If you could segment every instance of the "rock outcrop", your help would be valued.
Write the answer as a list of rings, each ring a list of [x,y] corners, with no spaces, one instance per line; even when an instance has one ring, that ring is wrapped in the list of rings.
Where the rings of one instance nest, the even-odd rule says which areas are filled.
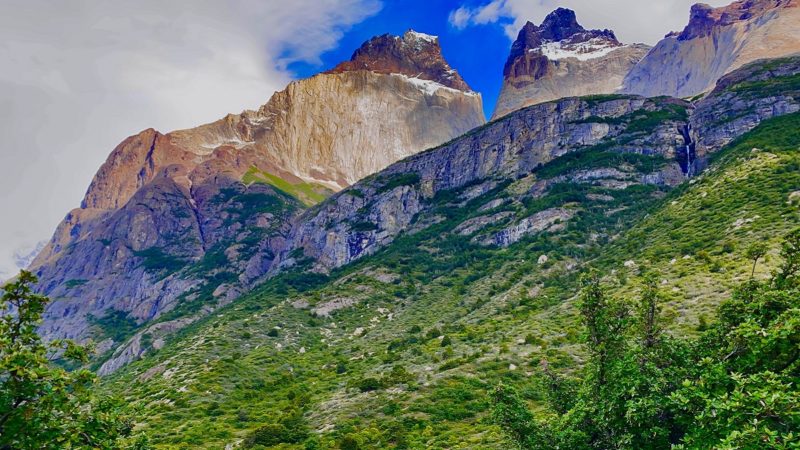
[[[611,30],[586,30],[578,23],[574,12],[560,7],[547,16],[539,27],[528,21],[513,44],[503,72],[504,78],[503,86],[492,118],[496,119],[523,107],[567,97],[612,93],[619,89],[626,74],[649,50],[648,46],[641,44],[625,45],[619,42]]]
[[[565,226],[566,222],[574,215],[573,211],[563,208],[553,208],[538,212],[531,216],[524,218],[515,224],[499,231],[490,236],[478,241],[483,245],[493,245],[501,247],[507,247],[519,241],[523,238],[528,235],[545,231],[550,231]]]
[[[40,276],[39,290],[54,299],[47,309],[41,331],[48,338],[66,337],[82,339],[103,328],[103,318],[116,311],[142,325],[185,303],[215,304],[231,298],[269,270],[275,252],[282,248],[293,219],[308,206],[372,173],[421,150],[441,144],[485,122],[480,98],[443,59],[437,38],[410,31],[401,37],[384,36],[371,40],[355,53],[352,60],[329,72],[291,83],[285,90],[275,93],[264,106],[194,128],[163,134],[150,128],[121,142],[97,172],[80,207],[70,212],[30,268]],[[128,350],[117,361],[127,361],[141,349]]]
[[[748,63],[759,59],[786,56],[800,52],[800,4],[797,0],[739,0],[725,7],[713,8],[704,4],[694,5],[691,10],[690,22],[683,31],[670,33],[653,48],[626,76],[621,92],[646,96],[666,95],[676,97],[691,97],[711,90],[722,76]]]
[[[800,111],[800,55],[776,60],[754,62],[720,79],[714,90],[699,102],[691,119],[691,134],[696,154],[693,162],[695,171],[702,170],[706,165],[709,154],[754,128],[764,120]]]

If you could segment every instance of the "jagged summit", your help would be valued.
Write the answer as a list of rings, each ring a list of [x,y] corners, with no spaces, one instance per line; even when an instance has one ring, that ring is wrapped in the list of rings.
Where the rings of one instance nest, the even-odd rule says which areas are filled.
[[[792,55],[800,51],[800,0],[738,0],[726,6],[715,8],[705,4],[697,4],[692,7],[688,24],[681,32],[670,33],[656,45],[650,53],[632,69],[625,79],[622,92],[648,96],[666,95],[680,97],[689,97],[710,91],[722,76],[754,60]]]
[[[558,8],[547,16],[540,27],[538,28],[542,38],[548,40],[559,41],[577,36],[582,40],[586,40],[597,37],[601,37],[616,41],[613,31],[607,29],[601,30],[587,30],[578,23],[576,13],[572,10],[564,8]]]
[[[325,73],[338,73],[363,70],[386,74],[393,73],[436,82],[451,88],[471,92],[471,89],[456,71],[450,67],[443,57],[439,43],[438,37],[414,31],[409,30],[401,36],[386,34],[374,37],[367,41],[353,53],[350,61],[342,62],[333,69]]]
[[[569,9],[563,8],[559,8],[548,14],[540,28],[542,34],[546,39],[557,40],[562,40],[568,37],[585,30],[578,22],[575,12]]]
[[[599,30],[586,30],[578,21],[574,10],[559,8],[548,14],[540,26],[528,21],[522,28],[513,44],[503,70],[504,84],[493,118],[498,118],[520,108],[569,96],[609,93],[618,88],[625,74],[650,49],[643,45],[625,45],[618,41],[613,31],[607,29]]]
[[[714,28],[728,26],[738,22],[743,22],[777,8],[798,6],[797,0],[739,0],[729,5],[715,8],[707,4],[701,3],[693,5],[690,11],[690,21],[683,31],[670,33],[667,37],[675,36],[681,41],[705,37],[711,35]]]
[[[573,57],[580,59],[588,59],[601,56],[611,49],[622,46],[616,37],[613,31],[607,29],[601,30],[587,30],[578,23],[575,12],[565,8],[558,8],[547,16],[541,25],[537,26],[529,21],[524,25],[512,47],[511,52],[504,68],[504,77],[524,74],[529,67],[527,53],[532,53],[538,56],[543,56],[551,60],[555,60]]]

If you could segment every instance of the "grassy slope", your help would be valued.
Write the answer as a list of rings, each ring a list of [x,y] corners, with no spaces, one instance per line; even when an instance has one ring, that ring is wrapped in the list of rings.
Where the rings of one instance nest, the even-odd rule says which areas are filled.
[[[349,433],[368,448],[405,447],[414,448],[505,448],[500,432],[487,421],[487,391],[500,379],[519,385],[535,405],[536,397],[528,376],[542,357],[563,370],[579,368],[582,356],[572,303],[579,270],[589,264],[601,269],[617,292],[635,293],[637,268],[624,266],[626,261],[658,270],[671,297],[676,332],[693,332],[702,314],[712,319],[713,306],[727,293],[732,280],[750,271],[742,256],[748,242],[764,238],[773,243],[798,223],[797,207],[787,202],[791,193],[800,186],[800,114],[769,121],[721,153],[707,173],[665,196],[653,187],[634,186],[622,192],[575,185],[556,186],[547,197],[519,206],[529,212],[568,203],[582,211],[562,233],[531,237],[507,249],[488,249],[474,246],[448,232],[491,198],[504,197],[513,186],[499,188],[461,208],[453,208],[444,194],[438,199],[445,221],[412,236],[401,237],[394,245],[325,279],[311,280],[287,274],[179,334],[169,346],[110,379],[108,387],[144,407],[148,431],[163,448],[220,448],[275,418],[292,405],[304,408],[309,427],[322,431],[322,448],[329,448]],[[339,299],[355,300],[355,304],[324,319],[290,305],[298,300],[317,305]],[[413,375],[413,381],[395,384],[388,372],[400,365]],[[362,393],[358,383],[369,377],[385,380],[385,388]],[[612,195],[612,202],[592,201],[586,194]],[[549,255],[547,264],[536,264],[541,254]],[[452,345],[442,347],[442,334]]]
[[[306,206],[312,206],[322,201],[330,195],[331,191],[322,185],[302,182],[298,183],[292,183],[272,174],[260,170],[252,166],[245,174],[242,180],[244,184],[249,185],[253,183],[261,183],[270,185],[280,190],[288,195],[297,199]]]

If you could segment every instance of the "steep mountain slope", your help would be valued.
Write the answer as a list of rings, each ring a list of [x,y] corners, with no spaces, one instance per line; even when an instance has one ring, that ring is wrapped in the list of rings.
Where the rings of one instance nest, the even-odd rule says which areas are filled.
[[[626,74],[648,51],[649,47],[641,44],[625,45],[619,42],[611,30],[586,30],[578,23],[574,11],[560,7],[548,15],[539,27],[528,21],[513,44],[503,72],[504,82],[492,119],[497,119],[511,112],[527,106],[567,97],[613,93],[620,87]]]
[[[66,337],[83,339],[94,333],[104,351],[115,347],[121,336],[114,330],[131,329],[181,305],[183,300],[201,298],[206,314],[215,303],[230,301],[270,268],[269,264],[298,213],[334,192],[397,160],[454,137],[484,122],[481,99],[444,60],[437,39],[410,31],[401,37],[382,36],[365,43],[351,61],[330,72],[292,83],[257,111],[246,111],[197,128],[164,134],[150,129],[124,140],[111,154],[92,182],[80,207],[69,213],[31,267],[41,279],[40,290],[54,299],[46,313],[41,331],[47,338]],[[360,64],[366,53],[386,63],[376,71]],[[130,359],[127,355],[107,370]],[[186,323],[175,322],[168,328],[178,328]]]
[[[713,8],[704,4],[694,5],[691,10],[690,22],[682,32],[669,34],[652,49],[626,76],[621,92],[647,96],[667,95],[677,97],[689,97],[711,90],[720,77],[754,60],[791,55],[800,52],[800,3],[796,0],[739,0],[725,7]]]
[[[677,159],[686,143],[681,132],[687,125],[689,103],[678,100],[652,100],[636,97],[612,97],[607,99],[572,98],[530,107],[472,132],[440,148],[408,158],[361,182],[307,213],[289,237],[289,249],[280,255],[281,263],[277,268],[289,266],[300,256],[311,259],[316,270],[324,271],[341,266],[383,247],[404,231],[436,222],[435,216],[419,224],[419,215],[432,207],[432,200],[442,193],[474,184],[473,198],[493,189],[505,180],[526,176],[536,168],[560,156],[576,151],[615,152],[623,159],[645,154],[659,157],[664,163],[641,175],[624,167],[616,167],[610,172],[576,174],[588,180],[615,179],[621,187],[634,183],[676,185],[684,179]],[[554,182],[530,180],[531,195],[544,191]]]
[[[573,99],[527,108],[435,149],[410,157],[351,187],[304,213],[304,220],[289,233],[289,247],[280,260],[298,270],[280,273],[264,286],[169,338],[163,347],[108,380],[107,387],[146,409],[143,425],[162,448],[217,448],[238,442],[247,447],[282,445],[286,448],[341,448],[355,443],[362,448],[508,448],[497,428],[487,420],[488,392],[499,380],[522,387],[534,404],[531,373],[542,359],[559,371],[575,371],[584,359],[573,305],[580,271],[591,266],[601,271],[617,293],[637,291],[636,276],[645,271],[656,271],[668,301],[666,314],[674,318],[673,333],[692,333],[708,319],[713,306],[728,293],[736,279],[749,276],[750,264],[743,258],[748,242],[765,241],[774,246],[783,233],[800,223],[797,187],[800,183],[800,114],[759,108],[756,122],[731,126],[729,121],[705,123],[694,115],[716,102],[755,106],[779,93],[787,104],[799,104],[793,95],[783,95],[799,72],[800,58],[759,63],[739,71],[697,105],[675,99],[610,96]],[[681,158],[689,123],[720,136],[729,129],[727,147],[707,149],[708,170],[680,184],[689,163]],[[347,242],[342,252],[321,252],[307,223],[314,222],[331,233],[331,242]],[[326,276],[299,269],[331,270]]]

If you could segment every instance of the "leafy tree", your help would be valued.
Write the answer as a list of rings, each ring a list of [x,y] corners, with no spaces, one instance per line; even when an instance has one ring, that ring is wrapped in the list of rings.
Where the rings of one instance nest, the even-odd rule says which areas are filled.
[[[751,278],[754,277],[756,267],[758,260],[765,256],[768,250],[768,247],[766,243],[762,241],[756,241],[747,248],[746,253],[746,257],[754,262],[753,263],[751,274]]]
[[[31,287],[38,279],[29,272],[23,270],[15,280],[4,286],[0,310],[0,449],[54,449],[77,448],[108,449],[131,448],[142,449],[147,448],[146,438],[130,441],[134,423],[132,417],[123,405],[114,399],[98,397],[93,390],[97,378],[93,373],[83,368],[70,372],[52,364],[51,360],[58,356],[73,363],[84,364],[88,359],[88,349],[68,340],[56,340],[45,344],[36,331],[48,300],[45,296],[35,294]]]
[[[599,387],[605,384],[608,370],[613,358],[617,357],[624,341],[621,334],[626,324],[628,312],[622,303],[612,301],[608,299],[600,284],[597,274],[593,273],[583,278],[583,288],[579,304],[582,322],[586,330],[586,339],[593,362],[592,366]]]
[[[800,360],[800,284],[797,275],[800,265],[800,231],[794,231],[787,236],[781,251],[782,263],[769,282],[762,283],[751,281],[739,287],[731,298],[720,306],[718,322],[695,343],[691,374],[670,397],[679,418],[688,429],[683,441],[688,448],[800,448]]]
[[[555,381],[543,384],[549,409],[534,415],[511,387],[501,386],[494,391],[494,419],[518,445],[525,449],[565,448],[582,449],[755,448],[781,449],[800,448],[800,278],[800,230],[787,235],[781,251],[782,263],[768,282],[759,282],[752,279],[742,285],[718,309],[718,320],[697,339],[680,340],[663,333],[664,324],[660,314],[660,296],[653,278],[645,278],[635,320],[628,320],[624,304],[606,296],[596,274],[586,278],[579,305],[586,333],[586,342],[591,358],[584,370],[584,375],[573,401],[555,404],[552,399],[565,399],[564,388],[544,365],[544,378]],[[758,249],[747,256],[756,262],[767,250]]]
[[[778,288],[782,288],[797,287],[797,276],[800,271],[800,228],[790,233],[783,242],[781,252],[782,262],[777,271],[773,275],[773,285]]]
[[[564,414],[574,406],[579,387],[575,381],[569,378],[562,376],[551,370],[547,361],[543,360],[541,363],[541,375],[539,378],[540,383],[543,387],[548,405],[552,410],[559,414]]]
[[[500,425],[510,438],[523,448],[528,449],[542,450],[550,448],[556,448],[552,445],[552,438],[547,431],[547,424],[541,425],[534,417],[516,391],[508,386],[499,385],[492,394],[492,399],[496,406],[493,412],[493,420]]]
[[[641,344],[642,348],[649,351],[657,345],[661,336],[662,326],[658,319],[661,311],[659,303],[660,299],[656,284],[656,279],[652,276],[645,277],[643,294],[638,309],[639,333],[642,339]]]

